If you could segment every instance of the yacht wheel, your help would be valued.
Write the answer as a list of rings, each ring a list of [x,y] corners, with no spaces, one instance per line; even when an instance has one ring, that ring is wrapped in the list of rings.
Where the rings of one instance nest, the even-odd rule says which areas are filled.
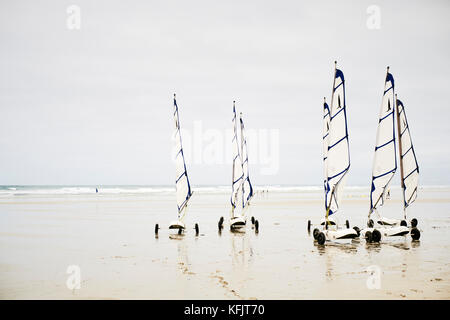
[[[159,224],[156,224],[155,227],[155,235],[159,234],[158,233],[159,228]]]
[[[372,241],[372,233],[371,231],[367,231],[365,234],[365,238],[367,243],[371,243]]]
[[[372,241],[375,242],[380,242],[381,238],[381,234],[379,230],[375,229],[374,229],[372,233]]]
[[[224,218],[222,216],[219,220],[218,225],[219,232],[223,227]]]
[[[254,224],[255,224],[255,219],[252,215],[251,219],[251,223]]]
[[[259,221],[257,220],[255,220],[255,232],[258,233],[259,231]]]
[[[406,227],[407,226],[407,222],[404,220],[403,220],[400,222],[400,226],[405,226]]]
[[[317,239],[317,237],[320,232],[319,229],[315,228],[313,231],[313,236],[316,241]]]
[[[323,245],[325,242],[325,238],[326,240],[324,233],[322,232],[320,232],[317,237],[317,240],[319,245]]]
[[[411,238],[415,241],[419,240],[420,238],[420,233],[419,228],[418,230],[415,226],[414,229],[413,227],[410,233],[411,234]]]
[[[367,224],[367,225],[369,228],[373,228],[374,224],[374,221],[371,219],[370,218]]]
[[[182,233],[182,228],[179,228],[178,231],[178,235],[181,235]]]
[[[413,218],[411,221],[411,225],[413,228],[417,227],[418,221],[416,218]]]
[[[346,228],[349,229],[350,227],[349,221],[347,219],[346,221]]]
[[[311,226],[311,222],[312,221],[308,220],[307,228],[308,232],[310,232]]]
[[[199,227],[197,223],[195,225],[195,230],[197,237],[199,234]]]

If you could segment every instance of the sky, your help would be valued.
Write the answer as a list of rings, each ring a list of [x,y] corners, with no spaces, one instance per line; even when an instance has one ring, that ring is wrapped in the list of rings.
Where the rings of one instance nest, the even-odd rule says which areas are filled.
[[[370,186],[377,124],[387,65],[395,78],[396,92],[404,104],[420,169],[420,185],[450,185],[450,152],[445,140],[450,134],[448,93],[450,70],[450,1],[195,1],[96,1],[82,0],[18,1],[0,2],[0,185],[113,185],[117,184],[146,185],[172,185],[175,179],[175,167],[172,157],[174,145],[173,94],[176,93],[188,172],[192,185],[229,185],[231,181],[231,125],[233,99],[244,118],[249,151],[250,177],[255,185],[323,185],[322,145],[323,97],[330,99],[335,59],[345,76],[351,165],[347,185]],[[399,183],[397,174],[393,184]]]

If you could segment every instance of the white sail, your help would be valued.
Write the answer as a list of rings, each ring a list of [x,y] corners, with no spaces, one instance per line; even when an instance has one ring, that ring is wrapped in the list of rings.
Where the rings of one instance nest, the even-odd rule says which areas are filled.
[[[326,167],[326,204],[329,209],[328,216],[338,211],[340,195],[344,187],[344,179],[350,167],[350,160],[347,123],[346,110],[345,91],[344,76],[342,70],[336,69],[334,77],[330,113],[330,125],[328,135],[328,141]]]
[[[325,208],[327,208],[327,204],[326,202],[328,189],[327,180],[327,166],[328,144],[328,138],[330,122],[330,110],[328,105],[324,97],[323,112],[324,110],[323,125],[323,150],[324,172],[324,181],[325,203]]]
[[[411,137],[408,123],[403,103],[400,100],[396,99],[398,128],[400,159],[401,176],[404,199],[404,208],[406,208],[416,199],[418,186],[419,173],[419,169]]]
[[[233,117],[232,121],[233,127],[234,132],[232,141],[233,155],[232,180],[232,194],[231,192],[232,218],[234,215],[234,211],[236,207],[239,202],[239,197],[242,197],[243,173],[242,162],[239,147],[237,132],[237,127],[235,106],[235,102],[233,102]]]
[[[183,150],[182,145],[182,141],[180,131],[180,126],[178,108],[176,101],[176,97],[174,94],[174,109],[175,131],[175,140],[176,148],[177,152],[175,160],[176,168],[176,194],[178,210],[178,218],[181,219],[184,217],[184,209],[186,208],[188,200],[191,198],[192,193],[187,173]]]
[[[242,116],[242,112],[240,115],[241,133],[241,153],[242,157],[243,179],[243,197],[242,201],[243,201],[242,207],[245,208],[249,203],[249,202],[253,196],[253,188],[249,176],[248,153],[247,148],[247,144]]]
[[[383,204],[388,186],[394,175],[397,167],[395,137],[394,114],[394,80],[392,75],[388,71],[387,73],[385,81],[384,92],[379,117],[379,121],[377,131],[375,154],[373,163],[371,191],[370,197],[371,202],[370,213],[371,213]]]

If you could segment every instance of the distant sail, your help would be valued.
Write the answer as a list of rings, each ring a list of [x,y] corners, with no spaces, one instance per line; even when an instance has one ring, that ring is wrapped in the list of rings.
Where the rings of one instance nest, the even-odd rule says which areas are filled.
[[[394,80],[392,75],[388,72],[387,72],[382,103],[380,111],[376,142],[375,153],[372,172],[372,177],[371,192],[370,196],[371,204],[370,212],[371,212],[383,204],[388,186],[394,175],[397,168],[394,119]]]
[[[243,179],[243,203],[242,207],[245,208],[248,204],[250,200],[253,196],[253,189],[252,185],[250,181],[249,174],[248,157],[247,144],[242,116],[242,112],[240,115],[241,133],[241,151],[242,157]]]
[[[242,194],[241,188],[242,188],[244,176],[243,171],[242,162],[239,147],[237,132],[237,126],[235,105],[233,101],[233,117],[232,121],[234,133],[232,141],[233,155],[232,181],[232,189],[231,198],[232,212],[234,215],[234,210],[239,202],[239,198]]]
[[[180,130],[180,126],[178,108],[175,95],[174,96],[174,109],[175,131],[175,138],[176,148],[177,152],[175,160],[176,166],[176,192],[178,211],[178,217],[180,220],[183,216],[183,211],[186,206],[188,201],[191,197],[192,193],[187,173],[184,155],[182,146],[182,142]]]
[[[327,166],[328,144],[328,140],[330,121],[330,109],[324,98],[323,110],[324,111],[323,124],[323,150],[324,172],[324,181],[325,203],[325,208],[327,208],[327,194],[329,190],[328,188],[327,181]]]
[[[326,205],[330,208],[329,215],[335,213],[338,209],[340,195],[344,187],[344,178],[350,167],[350,159],[346,110],[345,89],[344,76],[342,70],[336,69],[335,70],[331,103],[327,153],[326,166],[326,188],[328,191],[326,194]]]
[[[401,170],[402,184],[404,199],[404,208],[408,207],[416,199],[418,186],[419,173],[419,169],[411,137],[408,123],[403,103],[397,99],[397,119],[399,123],[399,139],[401,154],[400,158],[401,164]]]

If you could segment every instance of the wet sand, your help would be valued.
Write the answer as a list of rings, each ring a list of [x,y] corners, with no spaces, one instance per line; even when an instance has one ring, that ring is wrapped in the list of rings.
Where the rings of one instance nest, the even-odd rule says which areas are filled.
[[[29,195],[0,197],[0,299],[352,299],[450,299],[450,188],[426,188],[420,190],[419,198],[411,207],[408,217],[418,219],[422,236],[419,242],[412,243],[410,237],[385,240],[380,244],[366,244],[364,240],[318,246],[306,230],[307,219],[318,222],[323,213],[323,194],[319,191],[276,191],[254,197],[248,217],[255,216],[259,220],[260,231],[257,235],[249,224],[245,233],[231,233],[226,226],[220,235],[217,230],[217,222],[220,216],[229,217],[229,193],[194,193],[186,219],[188,230],[183,236],[173,235],[164,227],[176,217],[175,195],[169,192],[149,194]],[[341,208],[342,222],[349,218],[351,226],[365,225],[369,203],[365,189],[348,188]],[[392,198],[383,209],[383,215],[392,218],[402,218],[400,190],[391,190]],[[69,265],[78,265],[81,271],[81,289],[68,289],[66,282],[69,276],[66,272]],[[370,289],[367,285],[370,265],[381,271],[379,289]],[[193,226],[198,221],[201,234],[196,238]],[[154,233],[155,222],[162,227],[156,239]]]

